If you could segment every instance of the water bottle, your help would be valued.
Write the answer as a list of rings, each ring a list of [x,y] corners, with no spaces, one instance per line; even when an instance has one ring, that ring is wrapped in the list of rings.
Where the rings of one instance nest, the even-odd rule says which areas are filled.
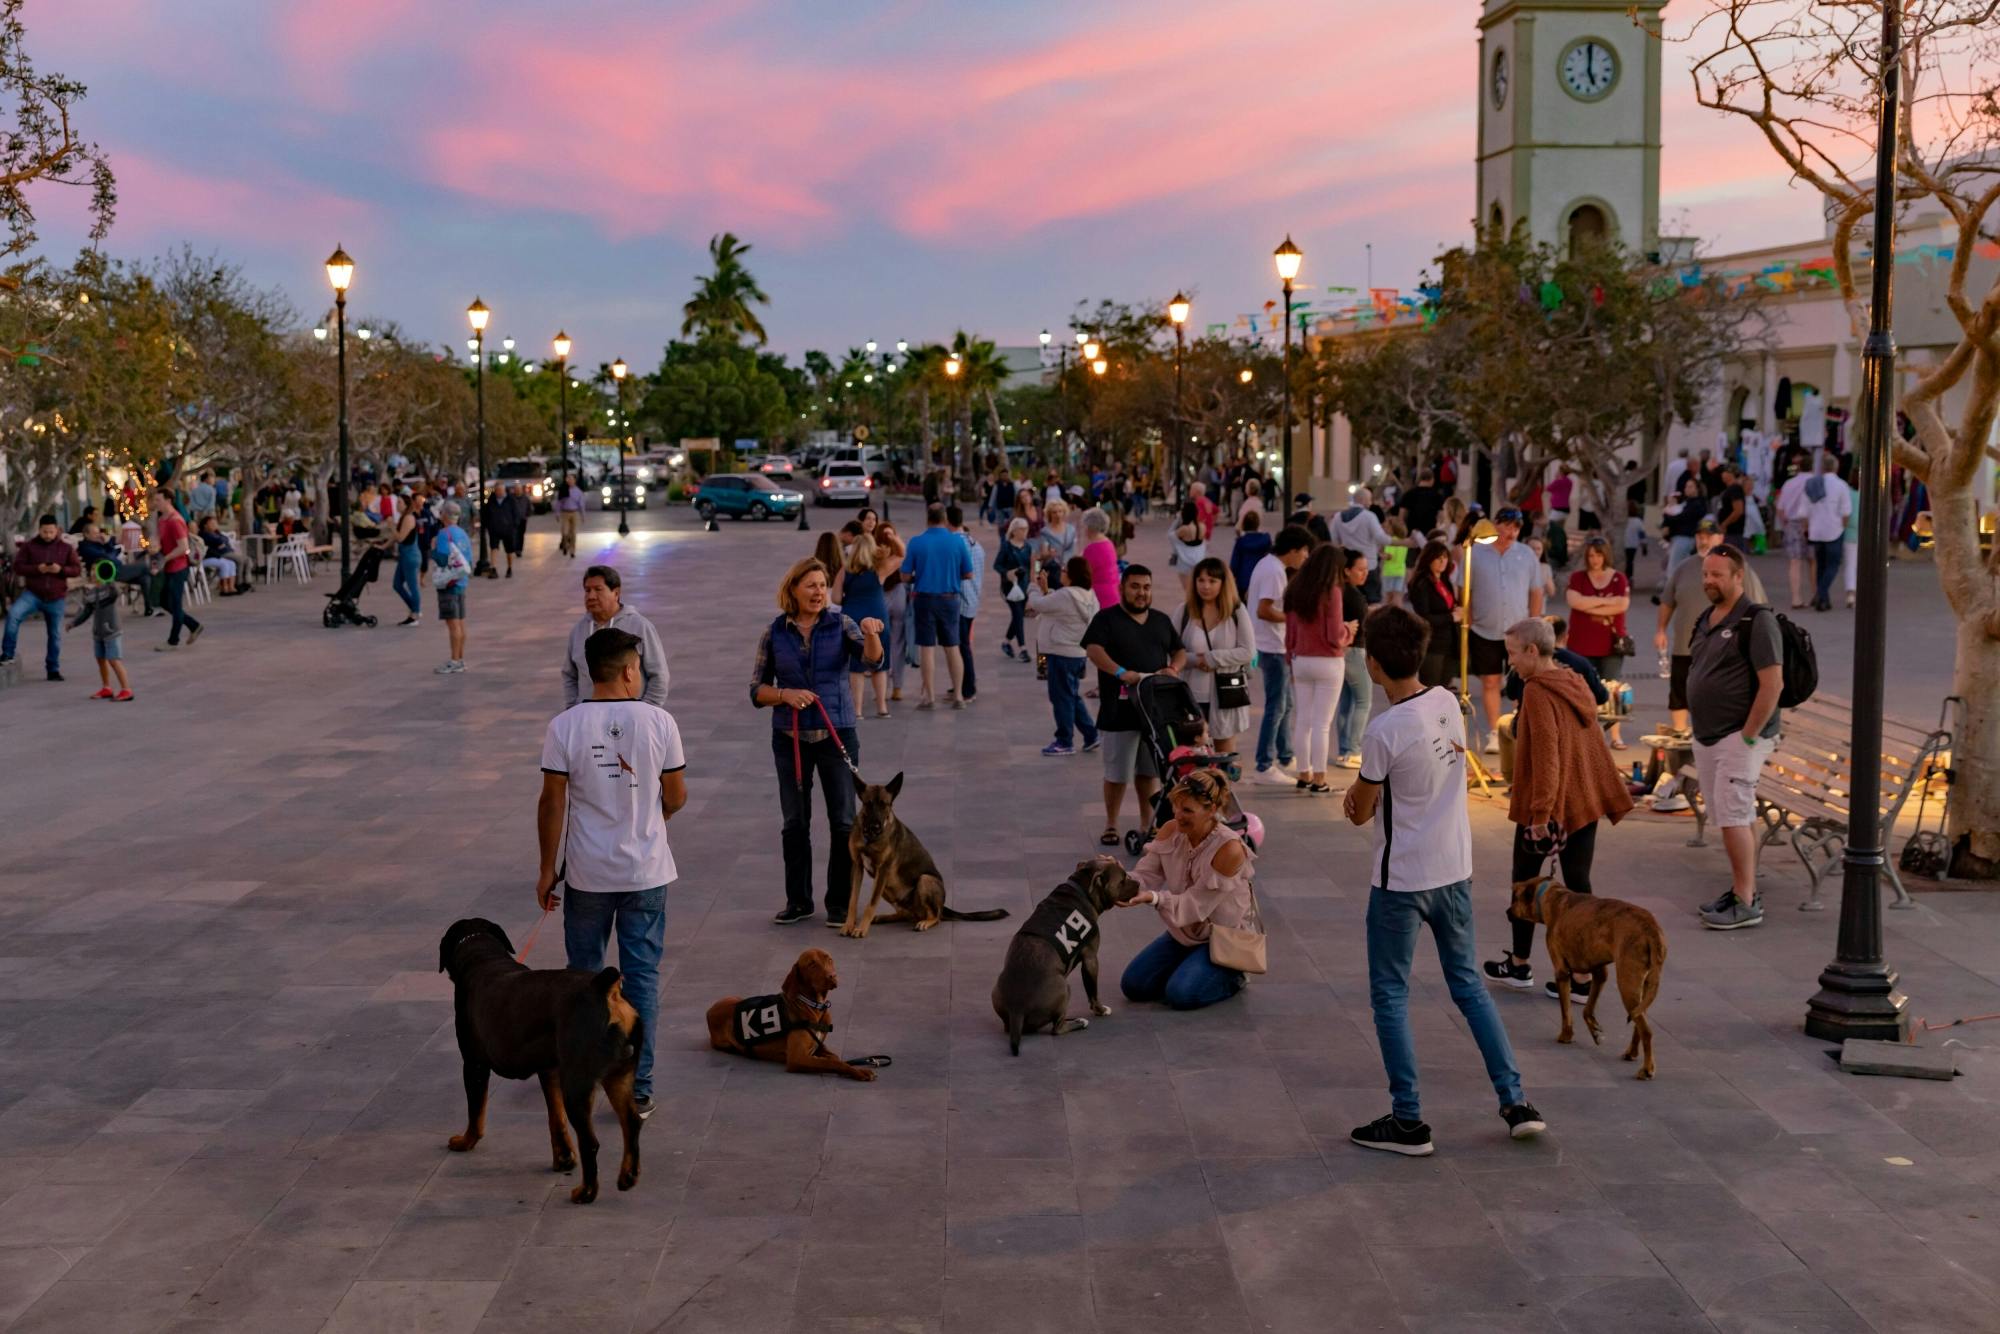
[[[1632,765],[1632,784],[1641,785],[1644,781],[1644,762],[1635,760]]]

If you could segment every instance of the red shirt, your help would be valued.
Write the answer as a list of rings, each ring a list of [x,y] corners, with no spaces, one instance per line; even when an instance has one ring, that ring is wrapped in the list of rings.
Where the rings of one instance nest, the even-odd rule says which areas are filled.
[[[1612,636],[1626,633],[1626,618],[1623,613],[1610,617],[1580,612],[1571,616],[1569,629],[1570,649],[1581,656],[1594,659],[1610,656]],[[1601,597],[1629,596],[1629,585],[1622,572],[1612,571],[1608,582],[1601,587],[1593,585],[1587,572],[1580,569],[1571,574],[1567,587],[1571,593]]]
[[[166,556],[162,569],[167,573],[186,571],[189,563],[185,552],[180,550],[187,543],[188,531],[186,523],[177,512],[170,509],[160,516],[157,526],[158,550]]]
[[[1219,506],[1205,494],[1195,498],[1198,519],[1202,527],[1205,541],[1213,538],[1213,531],[1219,515]]]

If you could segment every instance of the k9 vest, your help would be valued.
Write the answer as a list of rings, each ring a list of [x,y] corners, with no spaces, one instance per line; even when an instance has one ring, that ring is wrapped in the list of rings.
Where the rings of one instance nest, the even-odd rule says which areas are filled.
[[[730,1025],[731,1037],[740,1050],[747,1052],[750,1048],[767,1041],[801,1030],[823,1035],[830,1030],[831,1024],[801,1021],[791,1017],[783,994],[770,994],[740,1000],[732,1011]]]
[[[1063,961],[1065,973],[1074,969],[1085,944],[1098,930],[1097,916],[1089,901],[1080,893],[1064,885],[1053,892],[1039,904],[1020,929],[1020,934],[1039,937],[1049,941]]]

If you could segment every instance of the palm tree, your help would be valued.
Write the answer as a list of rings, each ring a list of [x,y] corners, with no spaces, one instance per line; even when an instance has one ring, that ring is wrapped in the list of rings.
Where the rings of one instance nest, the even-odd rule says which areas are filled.
[[[732,232],[726,232],[712,237],[708,247],[714,271],[697,279],[695,294],[683,307],[682,337],[697,333],[702,339],[717,338],[734,342],[746,335],[759,347],[769,342],[767,332],[752,307],[756,304],[769,305],[769,298],[741,260],[752,247],[740,241]]]
[[[941,345],[932,343],[912,348],[906,358],[905,371],[897,373],[899,380],[917,399],[920,424],[920,473],[930,471],[934,439],[934,426],[931,409],[932,391],[945,388],[948,379],[943,370],[948,351]]]
[[[955,336],[951,349],[959,358],[961,365],[956,387],[962,397],[959,401],[964,427],[965,449],[958,461],[959,471],[969,482],[972,478],[974,455],[971,443],[972,411],[974,400],[983,401],[988,412],[995,447],[1004,457],[1005,443],[1003,422],[998,411],[995,394],[1008,373],[993,341],[970,335],[961,330]]]

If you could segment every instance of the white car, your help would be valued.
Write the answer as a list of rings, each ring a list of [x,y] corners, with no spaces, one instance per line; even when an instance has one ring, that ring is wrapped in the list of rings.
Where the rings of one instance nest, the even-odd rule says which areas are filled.
[[[851,502],[865,506],[872,499],[875,481],[863,464],[835,462],[825,466],[814,490],[815,504],[822,505]]]
[[[795,470],[793,462],[787,455],[776,454],[764,456],[755,466],[753,471],[765,474],[790,474]]]

